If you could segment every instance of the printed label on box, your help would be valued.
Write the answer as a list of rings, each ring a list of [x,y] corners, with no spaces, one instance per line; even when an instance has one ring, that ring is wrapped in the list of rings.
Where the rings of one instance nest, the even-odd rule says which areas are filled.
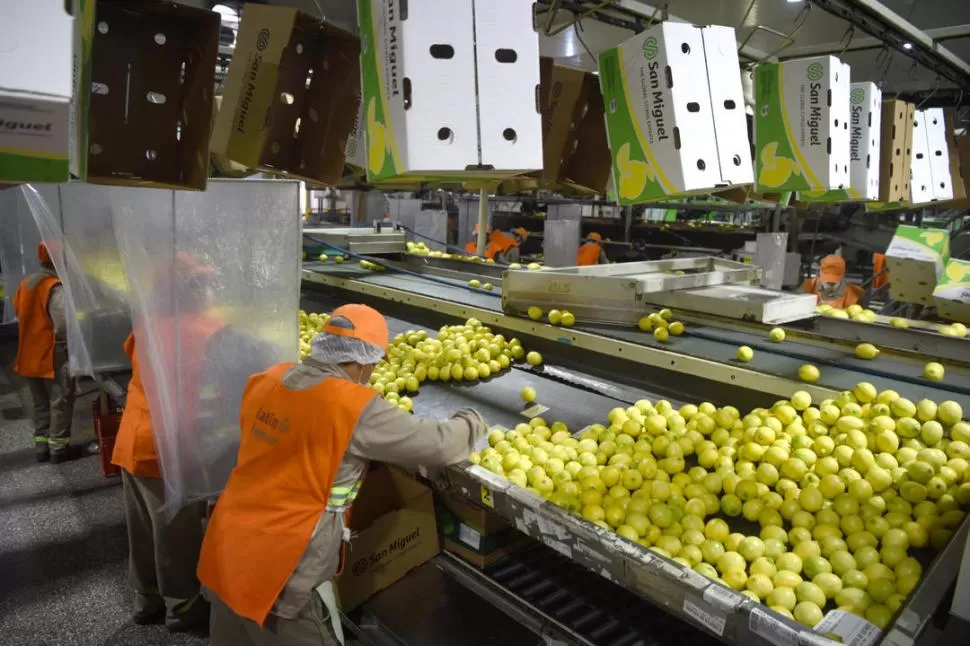
[[[832,634],[839,636],[839,641],[847,646],[872,646],[878,642],[882,633],[878,627],[863,618],[851,613],[839,610],[834,610],[827,613],[820,623],[815,626],[814,631],[823,635]]]
[[[970,304],[970,261],[951,258],[946,264],[945,268],[940,277],[937,285],[933,293],[933,297],[952,301]]]
[[[459,540],[473,549],[477,550],[480,549],[482,536],[480,533],[464,523],[460,523],[459,528]]]

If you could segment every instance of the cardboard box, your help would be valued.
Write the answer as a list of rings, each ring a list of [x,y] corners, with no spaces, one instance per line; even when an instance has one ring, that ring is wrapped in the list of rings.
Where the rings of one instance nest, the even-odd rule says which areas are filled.
[[[544,58],[540,65],[540,104],[542,116],[543,158],[542,182],[544,186],[555,187],[562,185],[604,194],[610,175],[612,162],[606,135],[603,101],[596,76],[579,70],[554,65],[552,59]]]
[[[883,101],[880,161],[880,194],[879,201],[890,203],[910,200],[910,182],[912,135],[915,108],[914,104],[898,100]]]
[[[360,42],[357,37],[316,18],[287,7],[247,4],[244,9],[223,95],[225,108],[218,116],[212,138],[212,150],[228,159],[248,167],[295,177],[322,184],[336,184],[342,177],[347,146],[359,108],[360,83],[359,70]]]
[[[430,0],[407,4],[377,0],[358,0],[358,19],[362,41],[361,70],[367,149],[367,175],[370,182],[456,181],[499,178],[539,169],[542,162],[541,129],[538,107],[538,36],[532,28],[530,0]]]
[[[219,14],[169,2],[132,3],[121,0],[100,0],[97,5],[91,67],[91,92],[88,119],[88,138],[87,181],[91,183],[204,190],[207,184],[214,80],[220,21]]]
[[[849,123],[850,145],[850,182],[848,188],[825,191],[800,191],[796,199],[803,202],[827,202],[874,201],[879,199],[879,192],[881,121],[882,106],[881,91],[871,81],[850,84],[850,119]]]
[[[233,161],[211,149],[210,156],[214,171],[213,176],[218,176],[234,178],[239,178],[248,176],[253,174],[257,171],[248,168],[243,165]],[[222,109],[223,97],[215,95],[213,103],[213,130],[220,110]]]
[[[755,117],[756,181],[760,192],[776,192],[780,190],[817,191],[844,189],[849,186],[849,67],[831,55],[759,65],[755,71],[756,113]]]
[[[933,299],[939,315],[944,319],[965,323],[970,323],[970,261],[951,258],[947,262],[944,270],[940,276],[936,287],[933,292]]]
[[[88,138],[88,121],[91,85],[91,74],[92,54],[96,9],[96,0],[73,0],[73,8],[75,19],[72,66],[73,92],[69,121],[70,163],[70,176],[83,180],[87,178]]]
[[[926,123],[927,149],[929,157],[932,182],[933,201],[952,200],[954,196],[953,181],[950,175],[949,141],[950,137],[947,128],[943,108],[929,108],[924,111]]]
[[[0,0],[0,125],[0,182],[63,182],[69,180],[69,128],[72,92],[72,51],[74,20],[65,9],[65,0]]]
[[[964,168],[959,149],[959,139],[961,138],[956,136],[956,130],[952,114],[945,114],[949,164],[949,170],[954,200],[965,200],[968,196],[965,181]],[[966,169],[970,170],[969,165]]]
[[[347,139],[347,141],[344,153],[345,157],[345,164],[351,166],[353,173],[365,173],[367,165],[363,104],[359,86],[357,96],[358,108],[357,115]]]
[[[353,507],[350,523],[350,528],[354,534],[347,549],[344,570],[335,581],[342,612],[349,612],[377,592],[390,586],[414,568],[429,560],[439,553],[432,491],[412,477],[394,468],[379,466],[368,474]]]
[[[704,26],[702,31],[716,142],[722,183],[737,185],[751,184],[754,180],[749,136],[742,84],[737,53],[737,43],[734,28],[720,26]]]
[[[910,175],[911,187],[910,202],[914,204],[928,203],[934,200],[933,180],[929,156],[928,139],[926,131],[926,111],[915,111],[912,129],[912,149]]]
[[[606,107],[606,123],[613,164],[613,174],[620,204],[634,204],[681,194],[704,192],[725,184],[721,175],[708,83],[702,29],[689,24],[664,22],[648,29],[599,56],[600,85]]]
[[[892,277],[890,292],[893,300],[926,305],[932,304],[933,292],[949,258],[949,231],[944,229],[924,229],[908,225],[899,225],[886,252],[887,266]]]
[[[480,568],[484,568],[529,543],[529,539],[495,514],[477,506],[454,494],[448,493],[438,493],[435,498],[435,507],[439,529],[445,549],[457,555],[467,562]]]

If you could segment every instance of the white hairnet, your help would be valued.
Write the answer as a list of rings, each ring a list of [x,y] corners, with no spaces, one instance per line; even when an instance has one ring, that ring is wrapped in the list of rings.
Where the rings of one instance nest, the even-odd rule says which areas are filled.
[[[377,364],[384,356],[385,352],[381,348],[358,339],[340,336],[321,332],[311,340],[311,358],[325,364],[358,363],[364,365],[370,365]]]

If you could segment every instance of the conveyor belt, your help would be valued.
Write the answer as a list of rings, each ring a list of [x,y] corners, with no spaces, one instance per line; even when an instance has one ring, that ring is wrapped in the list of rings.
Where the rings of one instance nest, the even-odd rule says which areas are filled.
[[[742,366],[735,358],[738,345],[748,345],[755,350],[755,358],[743,367],[766,374],[797,381],[798,368],[805,363],[814,363],[823,375],[817,384],[836,390],[850,390],[860,381],[872,382],[878,389],[897,389],[910,399],[929,398],[938,401],[953,399],[970,410],[970,372],[950,366],[944,382],[932,383],[921,378],[922,364],[885,354],[875,361],[866,361],[856,358],[849,346],[823,346],[792,340],[779,344],[772,343],[763,336],[747,332],[706,326],[690,326],[686,334],[661,344],[650,335],[631,329],[607,325],[584,324],[575,326],[576,330],[727,364]],[[389,272],[374,273],[355,267],[326,267],[320,263],[305,263],[306,268],[357,280],[370,285],[420,294],[424,296],[496,312],[501,312],[500,291],[487,292],[469,289],[462,283],[455,280],[437,277],[433,279]]]

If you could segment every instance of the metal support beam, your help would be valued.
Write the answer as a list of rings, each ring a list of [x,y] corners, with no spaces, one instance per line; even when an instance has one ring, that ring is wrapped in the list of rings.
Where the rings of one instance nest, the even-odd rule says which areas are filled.
[[[836,55],[846,52],[853,52],[880,49],[886,46],[886,42],[874,37],[864,37],[860,38],[854,38],[847,44],[843,41],[834,41],[809,45],[790,47],[777,57],[782,60],[832,54]],[[964,24],[931,29],[927,29],[923,33],[935,43],[953,39],[970,38],[970,24]]]
[[[935,42],[930,36],[876,0],[809,0],[814,4],[835,16],[847,21],[862,31],[882,41],[888,46],[915,60],[923,66],[935,72],[940,76],[962,87],[970,86],[970,64]]]
[[[484,257],[487,244],[488,228],[489,200],[488,190],[481,187],[479,195],[478,231],[477,238],[477,254]]]

